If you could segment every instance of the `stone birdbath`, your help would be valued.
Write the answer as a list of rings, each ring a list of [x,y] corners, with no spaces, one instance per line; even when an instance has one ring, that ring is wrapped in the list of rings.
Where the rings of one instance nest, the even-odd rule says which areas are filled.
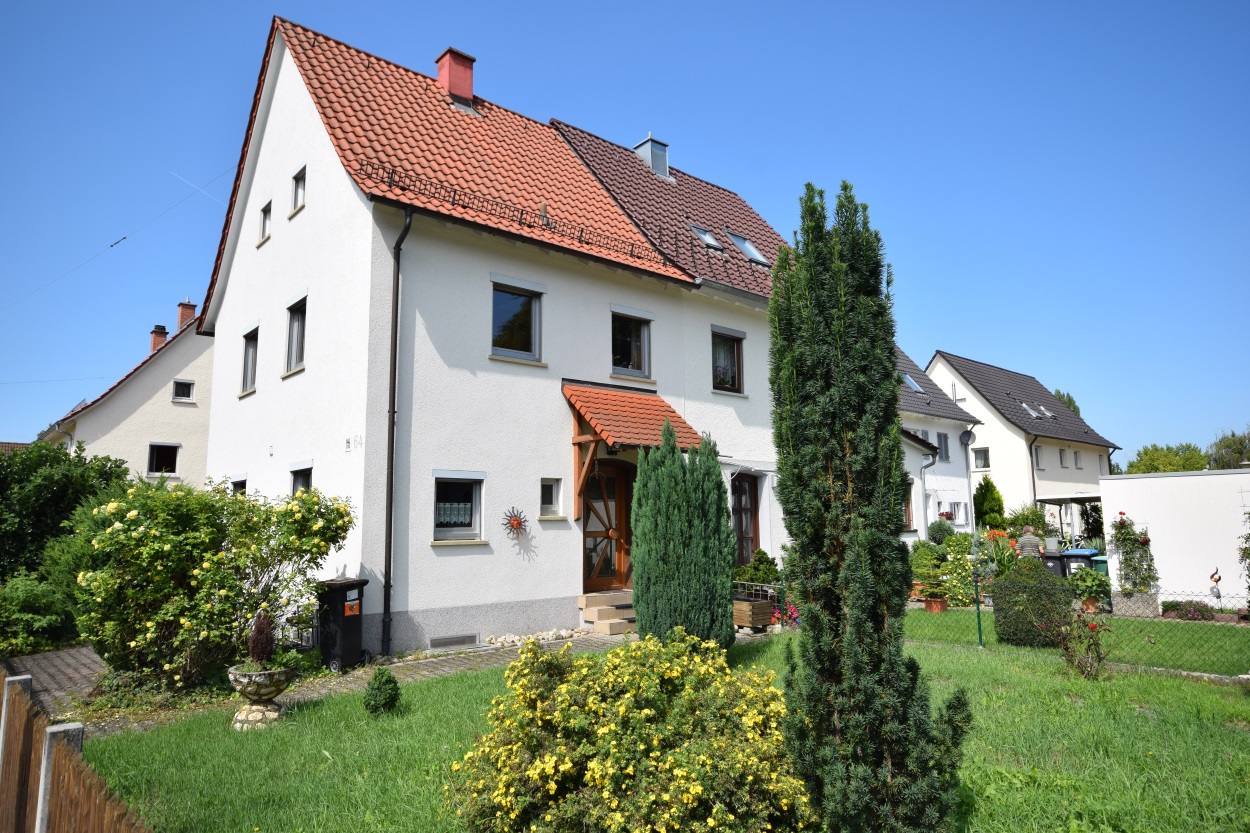
[[[284,708],[273,700],[296,680],[297,672],[294,668],[248,671],[243,664],[228,668],[228,676],[232,686],[249,702],[236,712],[232,725],[235,730],[242,731],[265,727],[280,717]]]

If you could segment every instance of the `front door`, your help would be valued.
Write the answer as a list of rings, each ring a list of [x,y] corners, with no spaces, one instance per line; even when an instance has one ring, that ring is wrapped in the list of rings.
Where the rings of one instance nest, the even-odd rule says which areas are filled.
[[[613,460],[597,460],[584,486],[582,519],[583,525],[584,593],[627,588],[632,585],[632,571],[629,555],[629,517],[635,468],[630,464]]]
[[[757,495],[758,491],[758,478],[752,474],[738,473],[731,480],[732,519],[737,545],[737,565],[745,565],[750,563],[759,544]]]

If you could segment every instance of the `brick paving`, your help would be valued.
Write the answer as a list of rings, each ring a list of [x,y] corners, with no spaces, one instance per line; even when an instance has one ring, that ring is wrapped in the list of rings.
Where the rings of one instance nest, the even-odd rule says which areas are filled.
[[[54,717],[69,710],[72,696],[82,696],[92,689],[96,680],[106,669],[104,663],[89,647],[80,646],[71,648],[0,661],[9,676],[32,675],[32,693],[35,704],[46,714]]]

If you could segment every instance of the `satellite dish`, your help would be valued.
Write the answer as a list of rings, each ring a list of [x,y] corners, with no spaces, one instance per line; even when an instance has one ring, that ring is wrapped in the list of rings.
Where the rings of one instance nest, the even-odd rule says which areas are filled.
[[[975,434],[970,430],[964,430],[960,436],[960,443],[966,446],[970,445],[976,441]]]

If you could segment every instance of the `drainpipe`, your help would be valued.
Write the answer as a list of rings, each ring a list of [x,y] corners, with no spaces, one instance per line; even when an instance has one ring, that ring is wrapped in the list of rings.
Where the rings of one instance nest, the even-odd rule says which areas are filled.
[[[970,446],[972,442],[963,443],[965,454],[966,479],[968,484],[968,491],[969,501],[967,508],[969,527],[971,534],[976,535],[976,526],[975,505],[973,501],[973,491],[971,483],[972,462]],[[961,442],[963,436],[961,433]],[[971,431],[970,427],[967,431]]]
[[[1035,457],[1034,446],[1039,437],[1035,436],[1028,446],[1029,464],[1029,469],[1031,473],[1031,481],[1032,487],[1033,503],[1036,504],[1037,500],[1036,496],[1037,490]]]
[[[938,457],[938,452],[925,455],[931,458],[927,464],[921,466],[920,471],[922,486],[922,500],[921,507],[923,536],[923,540],[928,540],[927,533],[928,526],[927,511],[927,503],[928,499],[926,479],[925,471],[936,464]]]
[[[383,603],[381,653],[388,656],[391,652],[391,603],[393,550],[396,413],[398,362],[398,336],[401,248],[410,230],[413,213],[411,207],[406,207],[403,227],[394,245],[390,332],[388,432],[386,475],[386,488]]]

